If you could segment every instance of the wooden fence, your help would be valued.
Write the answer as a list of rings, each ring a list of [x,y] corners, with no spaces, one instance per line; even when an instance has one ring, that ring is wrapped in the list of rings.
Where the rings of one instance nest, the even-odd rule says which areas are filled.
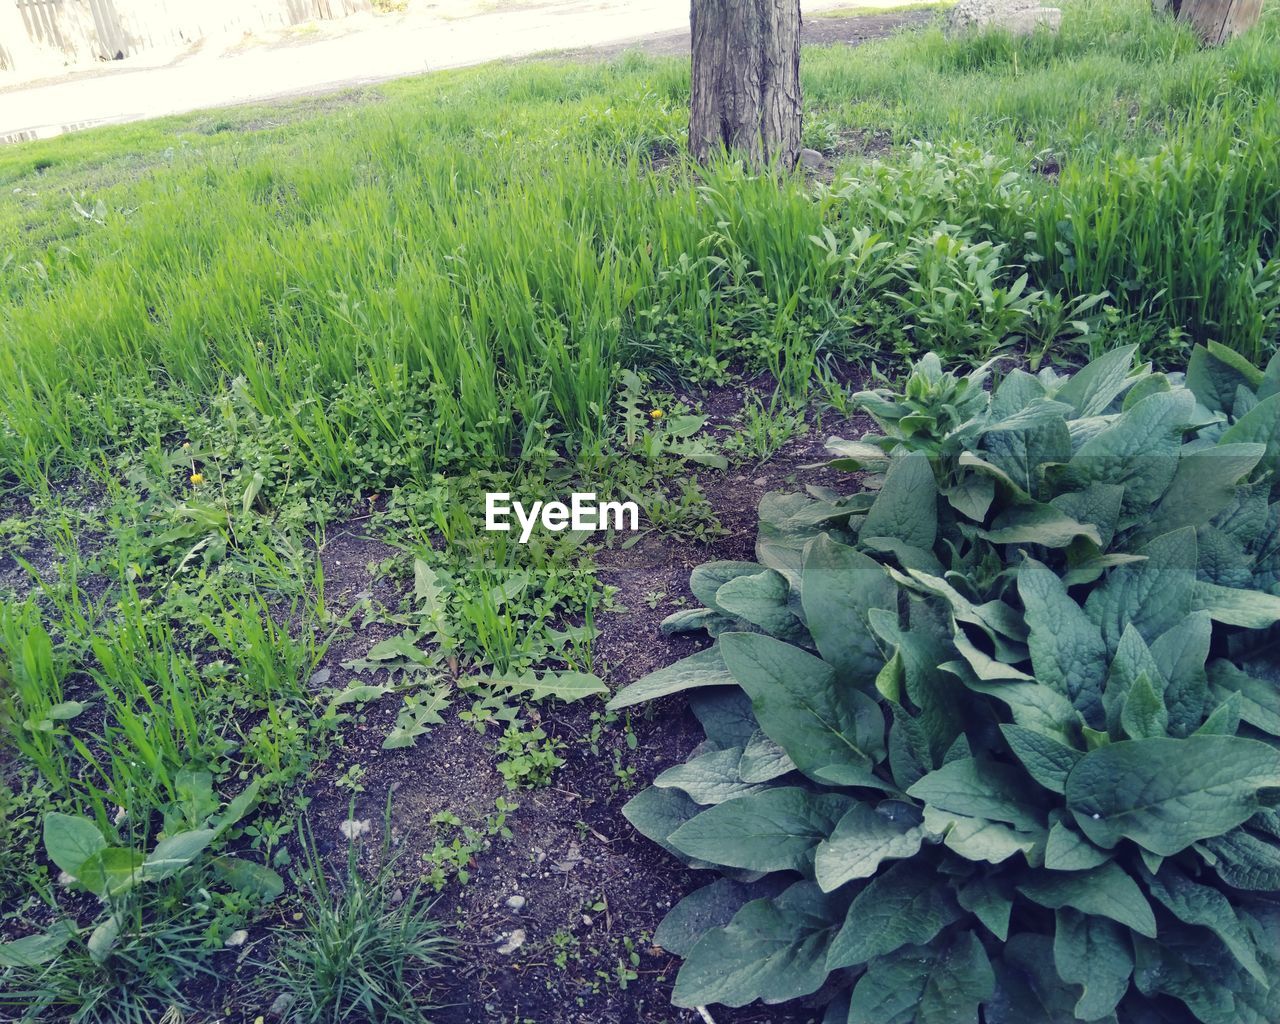
[[[95,60],[120,60],[155,47],[187,45],[216,34],[272,30],[319,19],[334,19],[370,9],[370,0],[0,0],[0,67],[16,69],[40,57],[60,56],[65,63]]]

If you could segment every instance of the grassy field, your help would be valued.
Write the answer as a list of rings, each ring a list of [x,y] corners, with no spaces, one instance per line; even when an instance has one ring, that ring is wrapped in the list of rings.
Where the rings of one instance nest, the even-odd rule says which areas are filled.
[[[497,543],[476,526],[485,490],[526,492],[578,483],[638,499],[652,528],[682,543],[705,542],[719,527],[705,493],[707,475],[764,461],[820,412],[847,416],[850,372],[898,377],[907,359],[928,352],[971,365],[1001,355],[1062,367],[1127,343],[1164,368],[1182,367],[1192,344],[1214,339],[1261,365],[1280,344],[1280,8],[1269,2],[1260,28],[1219,51],[1200,51],[1188,30],[1152,15],[1147,0],[1069,0],[1060,36],[947,38],[936,25],[855,49],[839,46],[805,51],[806,142],[828,160],[817,177],[749,175],[731,161],[699,169],[682,157],[689,79],[683,62],[632,55],[607,63],[538,62],[444,73],[296,103],[210,112],[0,149],[0,726],[5,732],[0,810],[0,898],[6,935],[41,933],[65,919],[82,928],[49,967],[11,966],[0,983],[37,1017],[137,1021],[199,1002],[192,984],[238,931],[267,919],[298,932],[285,913],[310,891],[333,913],[304,934],[350,934],[373,916],[425,963],[441,952],[417,902],[391,904],[354,882],[333,897],[299,823],[365,700],[395,701],[401,738],[429,745],[437,707],[469,708],[515,780],[545,783],[561,757],[525,705],[533,695],[598,693],[609,670],[591,655],[593,622],[614,600],[592,569],[600,551],[573,535],[526,547]],[[363,519],[395,551],[380,568],[398,599],[331,607],[320,553],[336,525]],[[60,814],[111,837],[98,902],[58,888],[58,860],[39,857]],[[711,432],[699,392],[763,374],[770,383],[727,430]],[[304,990],[334,946],[296,938],[263,991]],[[182,871],[133,877],[161,836],[198,835]],[[366,676],[332,663],[374,621],[394,643],[360,652]],[[366,961],[394,1004],[396,948],[371,948]],[[307,991],[323,1021],[343,994]],[[459,866],[442,856],[432,870],[453,879]]]

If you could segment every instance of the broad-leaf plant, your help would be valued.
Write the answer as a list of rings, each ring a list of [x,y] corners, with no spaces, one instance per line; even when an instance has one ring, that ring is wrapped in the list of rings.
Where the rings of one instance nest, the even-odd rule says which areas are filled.
[[[1280,356],[1263,372],[1222,346],[1196,348],[1184,375],[1154,372],[1121,348],[1070,375],[1012,369],[992,388],[988,368],[953,376],[932,356],[917,363],[902,393],[866,392],[858,398],[881,430],[856,441],[830,440],[837,465],[862,473],[857,493],[770,494],[761,502],[756,562],[712,562],[693,571],[691,589],[703,606],[668,619],[668,631],[708,631],[716,644],[620,691],[615,708],[686,690],[707,737],[687,762],[664,771],[625,810],[634,827],[692,867],[719,870],[721,877],[682,900],[664,920],[654,941],[684,958],[673,996],[682,1007],[807,999],[833,1024],[1029,1024],[1077,1021],[1272,1024],[1280,1019],[1280,400]]]

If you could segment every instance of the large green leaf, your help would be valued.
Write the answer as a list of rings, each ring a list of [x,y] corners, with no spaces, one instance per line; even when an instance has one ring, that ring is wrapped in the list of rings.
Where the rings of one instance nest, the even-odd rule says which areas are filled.
[[[1280,986],[1264,988],[1241,969],[1217,938],[1196,928],[1163,928],[1159,943],[1136,939],[1134,983],[1138,990],[1147,995],[1165,994],[1181,1001],[1190,1009],[1196,1020],[1209,1024],[1271,1024],[1280,1018]]]
[[[118,912],[112,914],[98,924],[91,933],[85,945],[91,959],[95,964],[104,965],[110,959],[124,927],[123,915]]]
[[[1280,621],[1280,596],[1253,590],[1246,590],[1220,586],[1202,581],[1198,581],[1194,584],[1192,609],[1204,611],[1212,620],[1229,625],[1259,630],[1268,628]]]
[[[1159,504],[1137,531],[1137,537],[1149,538],[1186,526],[1198,527],[1206,525],[1220,512],[1232,505],[1236,498],[1237,484],[1253,470],[1265,452],[1265,444],[1222,444],[1199,451],[1185,453],[1179,462],[1174,478]]]
[[[945,879],[926,864],[904,861],[896,864],[875,877],[850,904],[843,926],[831,944],[827,964],[829,970],[862,964],[908,945],[929,944],[941,929],[959,919],[962,913]]]
[[[1066,983],[1081,986],[1083,992],[1075,1007],[1075,1018],[1082,1021],[1094,1021],[1111,1015],[1128,989],[1133,967],[1132,947],[1125,930],[1107,918],[1087,915],[1068,907],[1057,911],[1054,944],[1054,960],[1059,975]]]
[[[1049,504],[1076,521],[1092,525],[1097,531],[1099,546],[1104,550],[1110,546],[1118,526],[1124,493],[1124,486],[1102,483],[1095,483],[1082,490],[1063,493],[1052,498]]]
[[[1035,903],[1056,910],[1068,907],[1086,914],[1109,918],[1143,935],[1154,937],[1157,931],[1156,921],[1149,903],[1136,882],[1116,862],[1109,862],[1096,868],[1077,872],[1040,871],[1018,887],[1018,891]]]
[[[1103,583],[1092,591],[1084,607],[1089,616],[1101,629],[1109,650],[1115,651],[1125,629],[1132,625],[1148,643],[1180,622],[1193,611],[1197,554],[1195,531],[1189,527],[1156,537],[1137,553],[1146,556],[1146,561],[1117,567],[1108,573]]]
[[[77,875],[82,865],[92,857],[107,847],[107,843],[97,825],[87,819],[58,812],[50,812],[45,816],[43,828],[44,845],[48,857],[57,867],[71,875]]]
[[[735,681],[724,664],[718,645],[683,659],[648,675],[620,691],[608,702],[608,708],[615,710],[698,687],[732,685]]]
[[[1001,763],[965,757],[949,763],[921,779],[908,790],[909,795],[938,809],[965,816],[1009,823],[1019,829],[1031,831],[1045,826],[1031,786],[1026,785],[1018,769]]]
[[[1043,489],[1042,480],[1045,466],[1067,462],[1071,455],[1071,439],[1064,414],[1070,408],[1063,403],[1041,401],[1013,417],[1003,420],[985,433],[981,442],[985,459],[1012,482],[1015,491],[1027,496],[1038,496]],[[988,471],[977,463],[967,463],[980,472]]]
[[[1211,691],[1217,699],[1222,700],[1234,694],[1238,698],[1241,718],[1256,728],[1280,738],[1280,692],[1273,684],[1253,677],[1225,659],[1216,659],[1208,664],[1208,678]]]
[[[748,884],[722,877],[688,895],[670,910],[654,933],[652,944],[680,956],[686,956],[699,939],[713,928],[726,927],[745,904],[753,899],[770,898],[776,895],[782,887],[769,881],[782,876],[769,876],[771,878]]]
[[[210,857],[210,865],[222,881],[239,892],[264,903],[272,901],[283,893],[285,884],[279,874],[267,866],[242,858],[227,856]]]
[[[1128,692],[1120,716],[1120,725],[1127,738],[1138,739],[1165,736],[1168,730],[1169,714],[1161,694],[1156,691],[1147,674],[1143,674]]]
[[[1266,445],[1266,452],[1262,458],[1263,474],[1260,478],[1274,484],[1280,475],[1280,394],[1275,394],[1256,405],[1221,436],[1221,444],[1246,443],[1260,443]]]
[[[755,871],[793,870],[804,873],[811,872],[814,850],[819,842],[830,836],[839,820],[855,804],[851,798],[839,793],[814,793],[795,787],[776,787],[736,798],[702,811],[669,834],[668,842],[679,851],[699,860]]]
[[[159,880],[169,877],[188,865],[206,849],[219,833],[214,829],[201,829],[176,834],[160,841],[152,852],[146,858],[143,864],[143,876],[149,880]]]
[[[1056,390],[1053,397],[1072,406],[1075,417],[1080,418],[1102,414],[1138,379],[1133,373],[1133,358],[1138,346],[1129,345],[1117,348],[1105,353],[1077,371],[1067,382]]]
[[[758,627],[776,638],[794,639],[804,636],[804,628],[789,605],[791,587],[785,577],[773,569],[763,569],[753,575],[739,575],[723,584],[716,593],[716,603],[724,612]]]
[[[1068,773],[1083,756],[1082,752],[1045,733],[1014,724],[1002,724],[1000,729],[1013,752],[1033,779],[1040,785],[1056,793],[1064,793]]]
[[[1098,527],[1090,523],[1083,523],[1052,505],[1038,504],[1011,507],[996,517],[988,529],[979,531],[978,535],[995,544],[1034,544],[1052,548],[1066,548],[1079,538],[1091,541],[1100,547],[1103,543]]]
[[[958,934],[948,948],[941,952],[931,947],[907,946],[872,962],[853,990],[847,1020],[849,1024],[977,1024],[980,1005],[993,994],[995,982],[994,973],[981,942],[969,931]]]
[[[1242,386],[1250,390],[1256,389],[1263,381],[1263,372],[1255,367],[1242,355],[1217,342],[1210,342],[1208,346],[1196,346],[1191,353],[1186,374],[1186,385],[1205,407],[1217,413],[1231,410],[1238,388]]]
[[[670,852],[684,859],[684,855],[669,842],[668,837],[704,809],[681,790],[672,788],[650,787],[631,799],[622,809],[623,815],[637,831]]]
[[[721,636],[723,658],[733,676],[751,697],[760,728],[786,751],[799,770],[819,782],[848,785],[868,784],[871,767],[884,756],[884,716],[876,702],[853,686],[838,684],[831,666],[797,647],[760,634],[730,633]]]
[[[708,740],[722,747],[745,747],[759,730],[751,705],[750,698],[737,686],[696,689],[690,693],[688,699],[689,707],[702,726]]]
[[[1080,717],[1067,698],[1057,691],[1035,682],[987,682],[963,677],[968,688],[995,698],[1008,706],[1016,724],[1067,743],[1080,724]]]
[[[1151,684],[1163,683],[1161,696],[1168,713],[1168,730],[1171,735],[1182,736],[1194,731],[1202,721],[1210,702],[1206,670],[1212,636],[1212,628],[1209,615],[1202,612],[1191,614],[1151,643],[1151,655],[1161,674],[1148,680]]]
[[[944,663],[954,656],[954,627],[950,616],[934,602],[913,597],[908,603],[909,628],[902,630],[894,614],[873,608],[869,616],[878,634],[896,647],[906,695],[918,710],[917,719],[928,737],[930,751],[935,760],[952,745],[959,734],[967,696],[944,669]]]
[[[889,762],[894,780],[899,787],[905,790],[933,769],[928,735],[922,723],[895,701],[891,706],[893,718],[888,741]]]
[[[802,603],[809,631],[821,656],[835,671],[838,679],[867,688],[882,666],[885,658],[868,621],[868,609],[896,610],[897,589],[880,564],[854,548],[838,543],[825,534],[810,543],[804,559]]]
[[[691,1007],[720,1003],[729,1006],[743,1006],[757,999],[777,1002],[809,994],[820,987],[829,973],[826,963],[827,953],[844,901],[823,894],[813,882],[799,882],[772,900],[754,900],[741,908],[726,927],[709,929],[691,948],[677,978],[671,1000],[678,1006]]]
[[[758,728],[750,738],[743,752],[738,771],[743,781],[750,783],[762,783],[771,781],[795,770],[796,766],[783,749]]]
[[[1280,890],[1280,840],[1273,836],[1247,827],[1240,827],[1224,834],[1206,840],[1196,848],[1226,883],[1232,887],[1248,891],[1265,892]]]
[[[1100,629],[1071,598],[1059,578],[1041,562],[1027,557],[1018,570],[1018,590],[1024,604],[1029,631],[1028,644],[1037,681],[1063,692],[1090,724],[1096,727],[1103,724],[1102,696],[1107,649]]]
[[[1116,421],[1085,442],[1073,456],[1060,476],[1065,489],[1082,489],[1094,483],[1122,484],[1126,487],[1121,509],[1127,516],[1148,509],[1168,488],[1177,470],[1178,454],[1184,430],[1193,420],[1194,399],[1190,392],[1180,390],[1149,395],[1124,412]]]
[[[1156,738],[1118,742],[1097,749],[1084,756],[1067,778],[1066,800],[1081,830],[1097,845],[1112,849],[1122,838],[1129,838],[1150,852],[1163,856],[1175,855],[1198,840],[1220,835],[1245,822],[1259,808],[1259,790],[1280,786],[1280,751],[1254,740],[1231,736],[1193,735],[1182,739]]]
[[[1013,888],[1005,880],[986,873],[980,873],[957,889],[957,898],[960,905],[975,915],[991,933],[1002,941],[1007,940],[1013,905]]]
[[[47,932],[37,933],[18,939],[0,944],[0,968],[33,968],[42,966],[57,958],[77,932],[74,923],[66,920],[53,923]]]
[[[1046,935],[1022,933],[1013,935],[1003,948],[995,965],[997,982],[995,995],[984,1007],[985,1024],[1066,1024],[1076,1018],[1074,1010],[1077,999],[1070,986],[1064,985],[1054,965],[1052,939]],[[1115,1017],[1110,1017],[1107,1024],[1115,1024]]]
[[[921,452],[914,452],[891,461],[881,490],[865,519],[860,531],[860,537],[881,537],[892,538],[910,546],[926,550],[932,548],[937,528],[937,484],[927,456]]]
[[[819,843],[815,853],[815,878],[823,891],[833,891],[850,880],[872,877],[885,860],[909,858],[919,851],[924,838],[919,811],[912,806],[898,801],[886,801],[878,807],[863,803],[854,804],[839,821],[830,836]]]
[[[713,561],[700,564],[693,569],[690,576],[690,589],[697,600],[706,607],[723,614],[728,614],[717,602],[717,593],[722,586],[736,578],[753,576],[761,573],[762,567],[755,562],[741,561]]]
[[[974,472],[964,474],[958,482],[945,492],[947,498],[953,508],[975,522],[983,522],[995,498],[996,491],[994,478]]]
[[[665,770],[654,779],[654,786],[681,789],[699,804],[712,805],[762,790],[760,786],[744,782],[738,772],[744,748],[734,747],[708,752]]]
[[[1147,887],[1152,896],[1184,923],[1207,928],[1215,934],[1243,968],[1258,982],[1266,986],[1269,982],[1267,972],[1258,960],[1254,941],[1228,899],[1216,889],[1194,882],[1172,866],[1166,864],[1157,875],[1147,877]]]
[[[1022,852],[1030,862],[1036,858],[1036,849],[1044,841],[1044,832],[1040,828],[1030,832],[1021,831],[1001,822],[944,811],[929,805],[924,811],[924,829],[929,838],[941,838],[945,846],[967,860],[998,864]]]
[[[143,855],[139,851],[121,847],[106,847],[93,855],[79,867],[76,877],[86,889],[105,900],[123,895],[135,887],[142,879]]]
[[[1146,642],[1136,628],[1127,624],[1119,639],[1109,670],[1103,694],[1103,698],[1108,730],[1118,737],[1120,730],[1120,719],[1129,691],[1143,675],[1153,687],[1163,692],[1165,680]]]
[[[1045,849],[1044,866],[1052,870],[1069,871],[1085,870],[1101,865],[1111,859],[1112,854],[1093,845],[1062,821],[1057,821],[1050,828]]]

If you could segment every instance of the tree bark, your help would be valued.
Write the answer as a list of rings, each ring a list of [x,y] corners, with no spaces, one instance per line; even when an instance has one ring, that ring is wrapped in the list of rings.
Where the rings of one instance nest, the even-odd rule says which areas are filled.
[[[1262,7],[1262,0],[1153,0],[1153,5],[1157,11],[1170,13],[1193,27],[1207,45],[1216,46],[1252,27],[1259,19]]]
[[[795,165],[800,149],[802,111],[799,71],[800,0],[691,0],[692,68],[690,152],[702,163],[724,148],[740,152],[754,166],[761,169],[775,160],[788,170]]]

